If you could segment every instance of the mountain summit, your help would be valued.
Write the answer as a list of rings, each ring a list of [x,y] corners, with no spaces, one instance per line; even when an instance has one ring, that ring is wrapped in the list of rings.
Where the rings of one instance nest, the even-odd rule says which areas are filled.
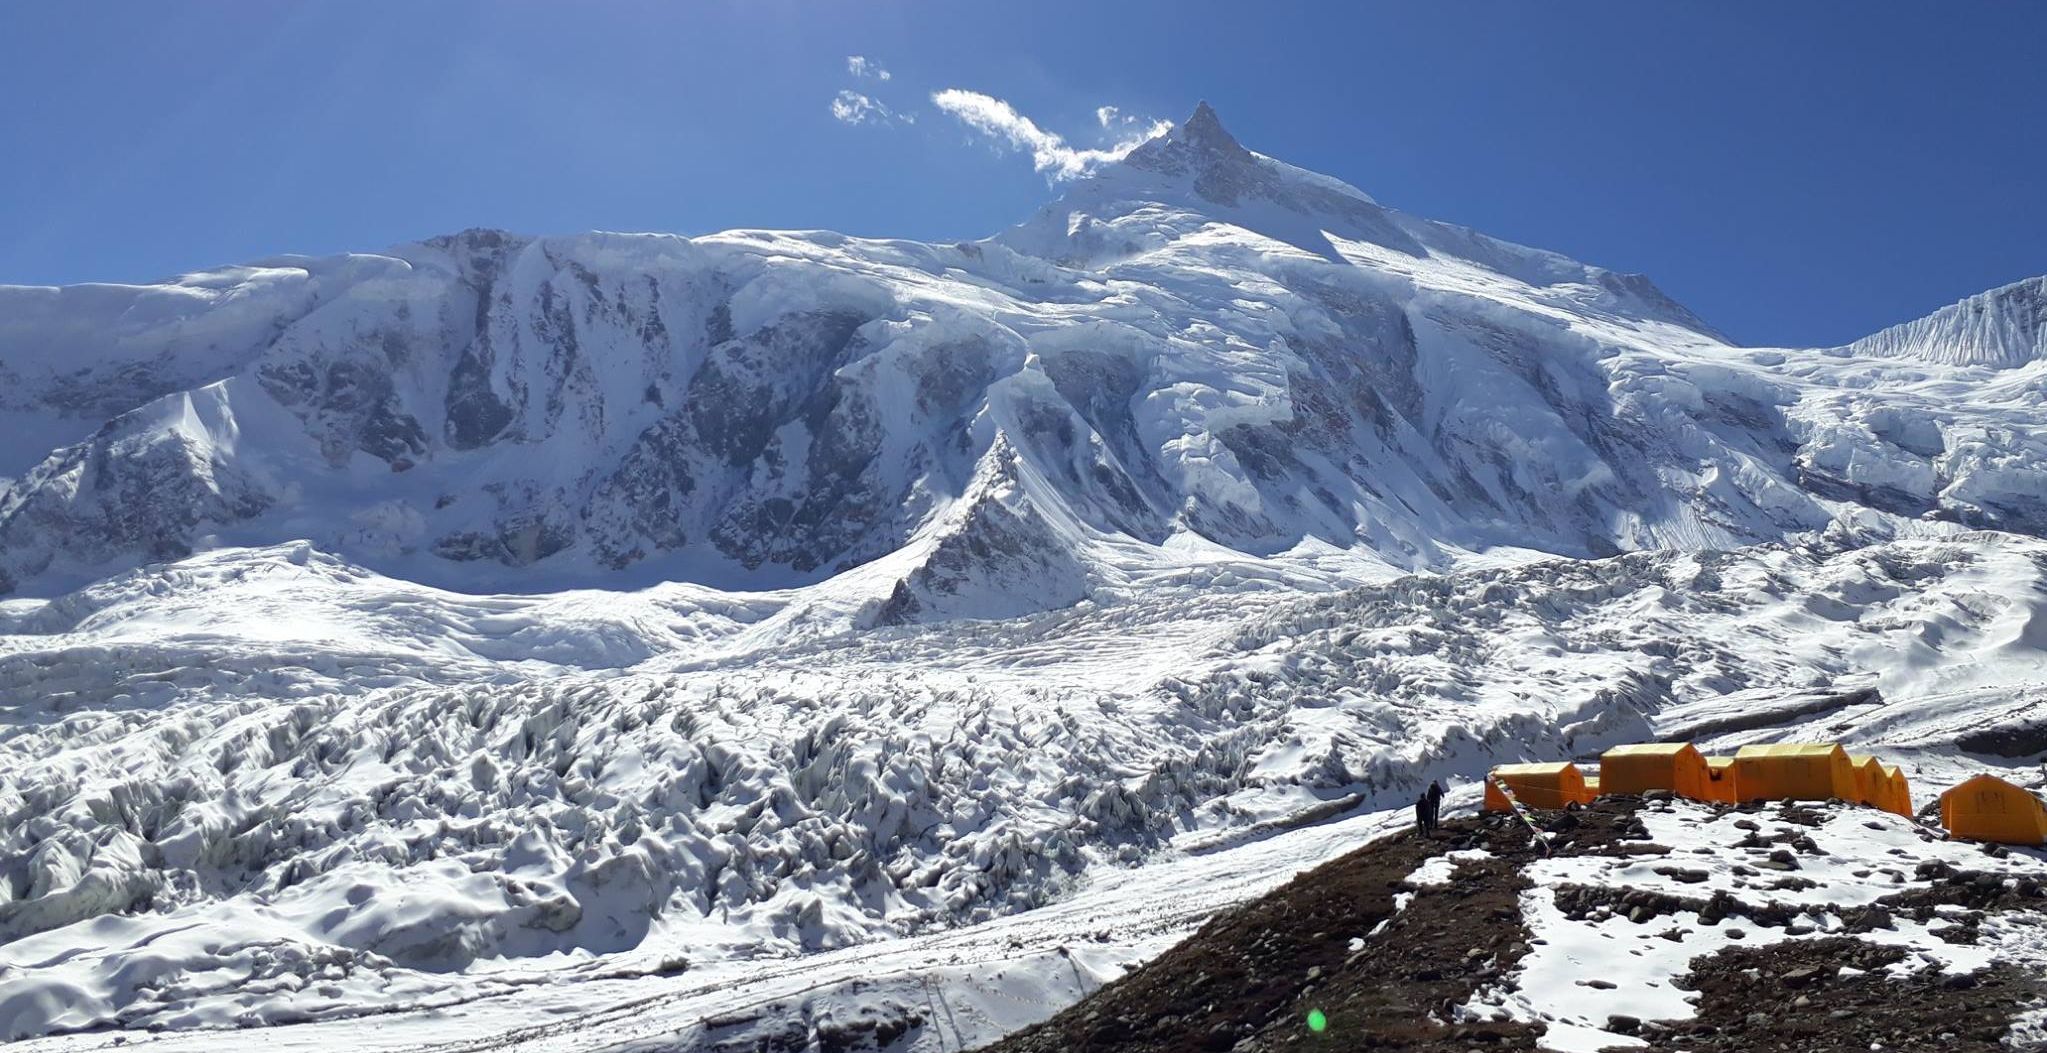
[[[1871,380],[1859,355],[2012,364],[2030,326],[2024,287],[1830,355],[1734,349],[1649,282],[1385,207],[1346,183],[1246,150],[1204,103],[1185,122],[1081,180],[1021,225],[982,242],[943,246],[778,232],[528,238],[481,230],[355,257],[275,259],[143,287],[0,288],[0,410],[10,423],[0,479],[0,589],[46,589],[206,548],[302,540],[394,574],[463,588],[526,589],[678,578],[720,588],[802,588],[860,566],[865,619],[929,619],[1056,607],[1200,549],[1296,560],[1303,573],[1346,577],[1449,565],[1493,549],[1587,556],[1648,548],[1732,547],[1852,522],[1883,531],[1918,519],[2047,532],[2041,408],[1998,386],[1931,398],[1913,379]]]
[[[1238,153],[1248,155],[1237,141],[1223,126],[1217,113],[1206,100],[1198,102],[1195,110],[1176,130],[1178,137],[1184,141],[1220,153]]]
[[[1168,132],[1142,144],[1124,159],[1124,164],[1136,169],[1165,172],[1193,172],[1199,178],[1213,181],[1250,170],[1258,164],[1256,156],[1241,146],[1223,126],[1215,111],[1204,100],[1188,119]],[[1211,199],[1219,204],[1231,204],[1227,186],[1216,185]]]
[[[1320,228],[1325,227],[1412,255],[1425,255],[1424,249],[1394,224],[1369,196],[1339,181],[1279,162],[1246,149],[1225,129],[1215,111],[1204,101],[1186,121],[1130,151],[1124,158],[1079,181],[1034,220],[1002,237],[1011,246],[1072,264],[1093,263],[1173,236],[1185,225],[1220,218],[1326,257],[1339,258]]]
[[[1642,275],[1614,273],[1555,254],[1494,239],[1466,228],[1412,216],[1381,206],[1373,197],[1349,184],[1245,149],[1223,126],[1216,112],[1204,101],[1187,120],[1080,181],[1031,220],[996,239],[1019,251],[1078,267],[1103,266],[1115,260],[1151,250],[1219,222],[1336,263],[1409,271],[1421,260],[1458,261],[1537,288],[1569,286],[1601,290],[1609,302],[1600,306],[1634,317],[1653,317],[1717,336],[1704,322],[1669,298]]]

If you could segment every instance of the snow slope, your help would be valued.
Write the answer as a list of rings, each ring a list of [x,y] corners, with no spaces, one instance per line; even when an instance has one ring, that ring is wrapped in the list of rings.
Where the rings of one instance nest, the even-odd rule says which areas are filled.
[[[1086,180],[1020,227],[982,242],[932,245],[806,232],[737,231],[700,238],[610,234],[535,239],[477,230],[365,256],[267,261],[150,286],[0,290],[7,412],[27,415],[0,446],[0,588],[48,595],[139,563],[221,546],[300,541],[405,578],[492,592],[627,586],[669,579],[749,591],[809,585],[892,554],[903,558],[872,616],[926,619],[1053,608],[1192,545],[1269,557],[1305,546],[1340,553],[1353,575],[1454,566],[1470,554],[1510,548],[1573,556],[1775,542],[1845,517],[1907,527],[1924,519],[2037,534],[2047,529],[2035,285],[2018,285],[1833,353],[1734,349],[1640,276],[1617,274],[1386,208],[1344,184],[1244,150],[1208,109]]]
[[[0,412],[35,425],[0,429],[0,774],[0,1024],[11,1039],[112,1026],[168,1044],[360,1043],[373,1030],[454,1045],[527,1035],[548,1049],[692,1031],[684,1044],[901,1024],[893,1049],[951,1049],[1042,1018],[1222,907],[1331,856],[1434,777],[1462,785],[1499,760],[1576,755],[1690,727],[1717,743],[1815,733],[1894,755],[1926,790],[1984,762],[2022,771],[2047,745],[2034,712],[2047,697],[2047,365],[2006,355],[2017,323],[1910,325],[1833,352],[1733,348],[1648,283],[1394,211],[1347,185],[1244,150],[1206,108],[1006,234],[949,247],[793,232],[523,238],[480,230],[353,258],[279,260],[146,286],[0,290]],[[293,1037],[176,1031],[301,1022]],[[544,1027],[579,1012],[600,1013],[600,1031]]]

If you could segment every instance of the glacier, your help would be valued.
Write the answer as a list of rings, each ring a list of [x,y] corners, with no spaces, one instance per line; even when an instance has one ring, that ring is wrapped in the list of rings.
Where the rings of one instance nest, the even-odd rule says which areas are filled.
[[[1347,184],[1247,150],[1204,107],[1003,234],[948,246],[787,231],[527,237],[480,229],[354,257],[282,257],[148,285],[0,289],[0,1039],[68,1049],[114,1027],[137,1044],[613,1048],[615,1027],[691,1049],[779,1034],[790,1050],[877,1013],[903,1024],[892,1050],[960,1048],[1043,1018],[1233,903],[1386,828],[1420,785],[1443,778],[1467,806],[1486,767],[1702,727],[1722,746],[1805,728],[1898,758],[1923,788],[1963,771],[1987,722],[2017,730],[1995,755],[2016,766],[2047,747],[2047,384],[2042,281],[2020,282],[1836,349],[1737,347],[1649,282],[1392,209]]]

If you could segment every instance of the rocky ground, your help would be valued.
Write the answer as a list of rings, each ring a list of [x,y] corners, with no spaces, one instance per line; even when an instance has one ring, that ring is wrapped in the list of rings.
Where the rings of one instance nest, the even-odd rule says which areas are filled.
[[[988,1047],[989,1053],[1228,1050],[1394,1050],[1454,1053],[1485,1049],[1756,1051],[2034,1049],[2047,966],[2047,865],[2040,855],[1950,844],[1898,817],[1846,805],[1720,807],[1623,797],[1544,817],[1541,837],[1509,815],[1447,821],[1434,839],[1405,834],[1370,845],[1302,876],[1260,901],[1217,918],[1172,951],[1043,1023]],[[1662,1015],[1628,1011],[1662,1003]]]

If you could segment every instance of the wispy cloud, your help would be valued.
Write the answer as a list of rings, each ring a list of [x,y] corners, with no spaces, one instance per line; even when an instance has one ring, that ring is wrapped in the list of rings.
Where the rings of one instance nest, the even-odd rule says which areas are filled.
[[[878,63],[859,55],[847,56],[846,63],[848,73],[856,78],[871,78],[884,82],[892,80],[892,74]]]
[[[848,89],[839,91],[830,103],[830,111],[836,120],[851,125],[871,124],[876,125],[915,124],[916,113],[893,108],[865,90]],[[858,54],[846,57],[846,72],[856,80],[871,81],[877,86],[892,80],[892,74],[878,62]]]
[[[915,114],[897,112],[869,95],[848,89],[839,91],[830,104],[831,113],[835,119],[850,125],[870,124],[915,123]]]
[[[1114,107],[1100,107],[1096,117],[1105,129],[1124,128],[1127,134],[1106,148],[1078,148],[1068,144],[1062,136],[1042,129],[1006,102],[985,94],[959,89],[948,89],[932,94],[931,101],[938,108],[978,132],[1018,150],[1029,153],[1035,169],[1055,180],[1078,178],[1103,164],[1122,158],[1143,141],[1171,128],[1166,121],[1146,122],[1122,116]]]

